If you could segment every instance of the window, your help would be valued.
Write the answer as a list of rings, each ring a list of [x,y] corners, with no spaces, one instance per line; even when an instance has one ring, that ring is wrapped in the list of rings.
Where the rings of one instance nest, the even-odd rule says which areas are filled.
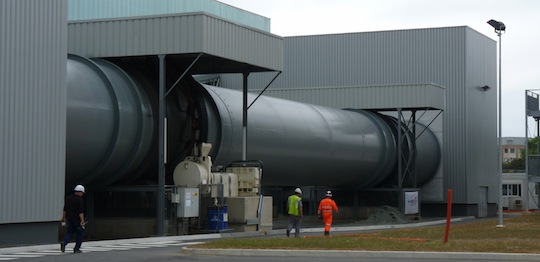
[[[511,148],[510,151],[510,153],[515,153],[515,149],[513,148]]]
[[[521,184],[503,184],[502,187],[502,192],[503,196],[521,196]]]
[[[504,151],[504,153],[508,153],[508,148],[505,148]]]

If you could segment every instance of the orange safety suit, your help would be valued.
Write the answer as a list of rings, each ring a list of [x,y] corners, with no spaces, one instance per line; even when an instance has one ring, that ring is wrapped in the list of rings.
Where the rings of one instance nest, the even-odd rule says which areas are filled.
[[[324,225],[324,229],[325,233],[329,232],[332,224],[333,211],[337,213],[338,212],[338,208],[334,200],[331,199],[331,197],[327,197],[320,201],[320,203],[318,209],[318,214],[321,214],[323,219]]]

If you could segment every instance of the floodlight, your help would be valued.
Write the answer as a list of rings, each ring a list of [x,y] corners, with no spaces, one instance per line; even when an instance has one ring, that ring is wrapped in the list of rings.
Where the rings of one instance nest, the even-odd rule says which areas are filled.
[[[487,23],[493,27],[497,33],[504,31],[505,31],[506,27],[505,27],[504,23],[491,19]]]

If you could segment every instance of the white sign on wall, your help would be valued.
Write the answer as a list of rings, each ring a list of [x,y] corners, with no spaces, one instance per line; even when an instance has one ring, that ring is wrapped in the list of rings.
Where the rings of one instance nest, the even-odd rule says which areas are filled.
[[[417,214],[419,211],[418,190],[413,192],[405,192],[405,214]]]

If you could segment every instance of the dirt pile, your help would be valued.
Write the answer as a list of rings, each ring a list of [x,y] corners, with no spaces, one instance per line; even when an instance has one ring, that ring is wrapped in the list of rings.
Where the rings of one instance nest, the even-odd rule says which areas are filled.
[[[397,209],[393,207],[387,206],[382,206],[375,209],[368,218],[358,222],[364,224],[374,225],[395,224],[404,224],[414,222],[412,220],[402,213]]]

